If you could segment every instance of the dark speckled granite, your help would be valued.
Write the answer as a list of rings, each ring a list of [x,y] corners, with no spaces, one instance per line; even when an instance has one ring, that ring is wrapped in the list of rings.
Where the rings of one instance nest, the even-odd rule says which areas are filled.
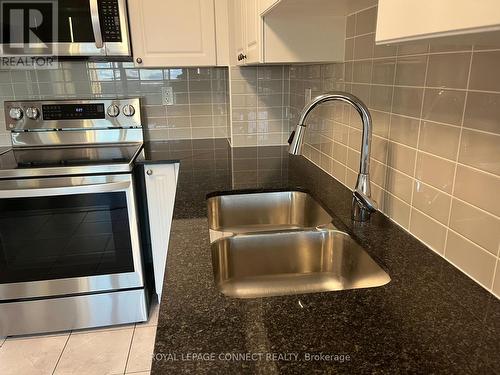
[[[500,373],[500,301],[493,296],[381,214],[375,214],[369,223],[355,224],[350,219],[350,191],[302,157],[289,157],[285,147],[229,148],[225,140],[202,140],[146,144],[144,160],[152,162],[180,160],[181,166],[163,296],[161,303],[152,374],[202,373],[215,374],[307,374],[315,373],[369,374],[489,374]],[[367,289],[242,300],[224,297],[216,288],[213,279],[206,213],[205,195],[211,192],[247,188],[305,188],[333,214],[335,225],[351,234],[391,276],[392,281],[384,287]],[[226,361],[217,359],[221,353],[297,353],[299,360]],[[322,353],[350,355],[350,361],[304,361],[305,353]],[[216,360],[190,360],[185,357],[190,353],[214,353]]]

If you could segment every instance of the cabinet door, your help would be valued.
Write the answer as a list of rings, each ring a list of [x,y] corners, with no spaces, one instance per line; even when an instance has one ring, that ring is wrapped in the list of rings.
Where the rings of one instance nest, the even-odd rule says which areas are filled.
[[[145,165],[145,181],[151,241],[155,286],[160,301],[162,291],[169,241],[176,191],[179,164],[153,164],[151,165]]]
[[[245,0],[245,40],[246,54],[247,58],[245,60],[246,63],[256,63],[261,62],[261,45],[262,23],[259,10],[259,0]]]
[[[170,66],[216,66],[215,20],[214,15],[214,0],[128,0],[132,47],[136,66],[141,67]]]
[[[233,13],[234,43],[234,50],[236,62],[237,65],[245,65],[245,59],[241,57],[246,55],[245,40],[245,7],[244,0],[233,0]]]
[[[500,27],[500,0],[482,0],[478,1],[462,0],[379,0],[376,39],[376,43],[405,42],[415,40],[442,37],[450,38],[467,34],[477,37],[487,37],[488,33],[495,32],[492,36],[498,38]],[[458,37],[455,42],[458,43],[462,42],[463,38]],[[482,43],[488,43],[484,39]],[[470,40],[464,42],[470,43]]]

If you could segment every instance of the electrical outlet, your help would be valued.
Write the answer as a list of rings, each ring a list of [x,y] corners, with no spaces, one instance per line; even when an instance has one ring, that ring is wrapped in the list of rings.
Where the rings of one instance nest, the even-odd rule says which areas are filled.
[[[312,99],[312,89],[310,88],[306,88],[305,91],[305,104],[308,104]]]
[[[161,88],[162,98],[162,104],[165,105],[172,105],[174,104],[173,89],[172,87],[168,86],[169,87],[165,86]]]

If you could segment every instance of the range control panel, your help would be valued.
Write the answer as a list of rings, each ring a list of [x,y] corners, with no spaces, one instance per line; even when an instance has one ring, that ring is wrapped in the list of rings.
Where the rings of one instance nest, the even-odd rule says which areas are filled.
[[[49,101],[6,101],[4,105],[6,125],[7,130],[20,131],[80,129],[133,128],[141,128],[140,101],[138,97],[128,99],[65,100]]]

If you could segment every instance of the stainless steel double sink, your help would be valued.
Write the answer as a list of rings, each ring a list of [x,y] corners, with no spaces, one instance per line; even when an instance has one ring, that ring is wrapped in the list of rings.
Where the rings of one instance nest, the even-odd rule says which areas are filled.
[[[348,234],[336,229],[331,222],[333,218],[309,194],[299,191],[270,192],[211,196],[208,200],[208,214],[214,277],[218,289],[227,296],[241,298],[248,298],[331,291],[381,286],[389,282],[390,278],[359,244],[354,241]]]

